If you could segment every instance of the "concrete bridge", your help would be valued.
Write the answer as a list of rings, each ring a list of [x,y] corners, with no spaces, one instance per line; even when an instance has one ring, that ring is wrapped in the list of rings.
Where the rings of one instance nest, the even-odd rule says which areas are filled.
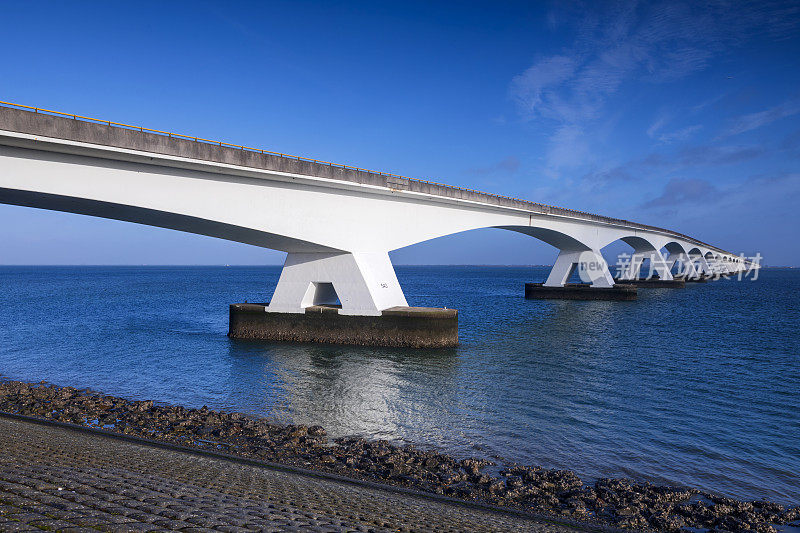
[[[661,280],[672,280],[676,264],[685,277],[741,272],[747,266],[741,257],[699,240],[668,229],[425,181],[89,118],[3,103],[0,107],[0,203],[71,212],[191,232],[288,252],[280,279],[267,311],[300,314],[311,306],[341,301],[340,315],[379,315],[387,309],[408,306],[387,252],[438,237],[479,228],[497,228],[523,233],[554,246],[560,252],[544,287],[563,287],[576,266],[586,281],[596,289],[611,288],[616,284],[600,249],[620,239],[632,246],[632,262],[621,277],[628,280],[638,279],[642,263],[646,258]]]

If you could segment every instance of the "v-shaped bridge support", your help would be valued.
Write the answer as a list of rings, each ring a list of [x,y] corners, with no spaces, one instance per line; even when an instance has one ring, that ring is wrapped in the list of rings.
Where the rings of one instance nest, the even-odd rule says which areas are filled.
[[[276,288],[267,310],[273,312],[303,313],[307,307],[322,304],[335,304],[337,297],[341,305],[340,315],[380,315],[383,310],[398,306],[404,307],[408,305],[387,252],[356,252],[352,253],[289,253],[287,257]]]
[[[584,250],[580,251],[570,250],[561,250],[553,267],[544,285],[546,287],[563,287],[575,268],[579,269],[582,280],[590,282],[593,287],[613,287],[614,281],[606,262],[599,250]]]

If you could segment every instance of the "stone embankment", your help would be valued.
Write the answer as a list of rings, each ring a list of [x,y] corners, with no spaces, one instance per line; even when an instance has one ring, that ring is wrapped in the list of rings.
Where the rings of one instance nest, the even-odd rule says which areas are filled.
[[[699,530],[772,532],[777,524],[800,522],[800,507],[786,509],[781,505],[763,500],[744,502],[692,489],[660,486],[623,479],[602,479],[586,485],[571,471],[546,469],[534,466],[509,466],[492,475],[483,471],[490,461],[473,458],[459,460],[444,454],[411,446],[399,447],[383,440],[373,441],[355,437],[329,439],[321,426],[282,425],[237,413],[157,405],[150,401],[132,401],[87,390],[3,380],[0,384],[0,411],[95,427],[130,435],[328,472],[343,476],[387,483],[457,498],[519,508],[530,512],[601,523],[617,527],[666,531],[693,531]]]

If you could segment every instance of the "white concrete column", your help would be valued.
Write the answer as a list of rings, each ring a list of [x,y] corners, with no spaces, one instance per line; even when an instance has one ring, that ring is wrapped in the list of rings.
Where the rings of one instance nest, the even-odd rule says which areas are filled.
[[[648,254],[643,252],[635,252],[631,255],[630,260],[623,271],[619,273],[619,279],[624,280],[634,280],[639,278],[642,265],[645,258],[647,258]]]
[[[675,254],[674,260],[671,253],[669,268],[671,273],[674,264],[679,262],[679,267],[678,274],[686,278],[692,278],[697,276],[692,259],[685,253]]]
[[[578,268],[582,281],[591,283],[595,287],[610,287],[615,285],[607,264],[600,252],[596,250],[585,250],[581,251],[569,250],[561,250],[544,286],[553,287],[563,287],[575,268]]]
[[[715,278],[721,278],[723,274],[727,272],[725,268],[724,263],[720,260],[716,258],[711,258],[710,263]]]
[[[664,280],[672,280],[674,279],[671,272],[671,265],[669,265],[660,250],[656,250],[650,253],[650,264],[651,272],[654,271],[659,275],[659,279]]]
[[[713,258],[705,258],[706,263],[708,266],[708,271],[709,275],[714,276],[717,274],[717,267],[718,269],[716,262]]]
[[[698,271],[698,267],[692,260],[688,259],[684,264],[685,272],[685,278],[696,278],[701,277],[702,273]]]
[[[713,274],[711,267],[703,255],[697,255],[692,258],[692,262],[694,267],[695,273],[695,277],[699,277],[703,275],[709,276]]]
[[[667,266],[671,273],[675,266],[679,261],[679,257],[674,254],[670,254],[669,258],[667,260]],[[678,270],[678,274],[682,274],[683,263],[681,263]]]
[[[625,270],[621,272],[619,278],[622,280],[638,280],[641,276],[641,268],[645,259],[649,259],[650,263],[650,272],[648,278],[654,271],[659,275],[659,279],[672,281],[673,277],[670,270],[671,266],[664,258],[660,251],[656,250],[649,250],[632,254],[630,262]]]
[[[694,257],[687,266],[691,267],[691,271],[690,278],[701,278],[705,275],[704,268],[701,261]]]
[[[543,286],[556,287],[563,287],[569,277],[572,273],[579,259],[582,252],[578,252],[561,250],[555,262],[547,279]]]
[[[342,307],[339,314],[378,316],[384,309],[408,305],[398,281],[387,252],[368,253],[359,252],[355,253],[288,253],[278,284],[268,307],[269,312],[282,312],[301,313],[309,306],[334,302],[337,295]]]

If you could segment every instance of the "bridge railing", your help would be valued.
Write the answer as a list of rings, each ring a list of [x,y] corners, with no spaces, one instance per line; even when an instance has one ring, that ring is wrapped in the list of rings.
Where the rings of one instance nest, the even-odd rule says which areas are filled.
[[[489,193],[469,188],[464,188],[419,178],[415,178],[320,160],[220,141],[184,134],[160,130],[112,121],[8,102],[0,101],[0,105],[46,114],[121,128],[167,136],[171,138],[181,139],[275,156],[382,176],[389,178],[397,178],[411,182],[430,185],[448,190],[465,192],[487,199],[505,200],[520,204],[526,209],[536,213],[561,216],[608,224],[621,225],[636,229],[664,233],[727,254],[731,253],[684,234],[663,228],[630,221],[546,204],[503,195]]]

